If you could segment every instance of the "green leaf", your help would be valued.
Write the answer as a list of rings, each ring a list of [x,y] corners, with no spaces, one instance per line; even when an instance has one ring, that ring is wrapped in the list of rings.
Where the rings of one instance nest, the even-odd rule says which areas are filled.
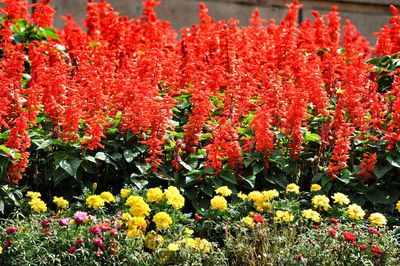
[[[97,152],[95,156],[95,160],[96,159],[100,160],[105,161],[107,157],[105,153],[103,152]]]
[[[320,143],[320,138],[321,138],[318,134],[312,133],[311,133],[308,131],[306,131],[305,134],[305,140],[306,144],[310,142]]]
[[[54,30],[55,29],[49,28],[43,28],[46,35],[48,37],[58,40],[60,40],[59,36],[57,34]]]
[[[387,156],[386,159],[391,165],[397,168],[400,168],[400,164],[399,164],[398,160],[396,160],[390,156]]]
[[[365,194],[366,199],[367,199],[373,203],[376,204],[385,204],[389,203],[389,196],[384,192],[375,188],[371,188],[373,189],[368,189]]]
[[[375,168],[374,172],[375,176],[379,179],[381,178],[387,173],[391,170],[393,169],[393,165],[385,164],[387,165],[382,165]]]
[[[237,185],[237,181],[235,176],[233,172],[231,170],[227,169],[222,169],[220,172],[220,177],[221,177],[225,180],[233,184]]]
[[[135,152],[132,151],[128,149],[123,152],[124,159],[125,157],[126,162],[130,163],[141,153],[137,151]]]
[[[77,158],[68,158],[60,161],[59,166],[63,169],[71,176],[76,177],[76,174],[79,167],[81,163],[81,159]]]
[[[248,177],[245,179],[244,180],[245,184],[244,182],[244,187],[248,189],[254,189],[256,180],[256,176],[254,175],[249,177]]]
[[[7,155],[11,154],[10,153],[10,149],[4,145],[0,145],[0,151],[2,151]]]
[[[142,175],[145,174],[149,169],[150,171],[151,165],[148,163],[144,163],[136,162],[135,165],[138,169]]]
[[[3,200],[0,200],[0,211],[3,215],[4,213],[4,204]]]
[[[283,171],[287,174],[290,174],[294,172],[295,168],[292,162],[288,159],[281,155],[279,152],[275,151],[271,154],[270,158],[270,162],[274,163],[279,169]]]
[[[253,175],[255,176],[259,173],[264,170],[264,165],[262,164],[256,164],[255,166],[254,164],[252,171],[253,169]]]

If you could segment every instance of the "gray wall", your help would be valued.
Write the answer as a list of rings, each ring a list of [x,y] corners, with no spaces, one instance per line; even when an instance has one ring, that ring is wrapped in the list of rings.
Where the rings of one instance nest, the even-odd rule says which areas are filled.
[[[175,29],[178,30],[183,27],[188,26],[197,22],[198,2],[204,2],[207,6],[211,15],[216,19],[227,19],[231,17],[241,20],[241,24],[246,24],[251,13],[257,6],[260,10],[261,16],[265,18],[273,18],[277,20],[281,19],[286,12],[285,3],[291,2],[291,0],[207,0],[201,1],[197,0],[163,0],[162,5],[157,8],[158,17],[172,22]],[[400,7],[400,0],[332,0],[328,1],[310,0],[300,1],[304,6],[300,15],[300,20],[309,16],[310,10],[317,10],[324,13],[329,12],[331,5],[336,5],[341,13],[343,21],[348,18],[358,27],[361,33],[374,43],[375,39],[371,34],[377,32],[387,22],[390,17],[390,12],[389,5],[394,4]],[[57,9],[57,18],[55,25],[59,28],[63,23],[60,17],[69,13],[73,15],[79,23],[84,19],[85,15],[86,0],[53,0],[52,5]],[[140,16],[142,8],[141,4],[142,0],[108,0],[114,7],[119,12],[130,17],[136,17]]]

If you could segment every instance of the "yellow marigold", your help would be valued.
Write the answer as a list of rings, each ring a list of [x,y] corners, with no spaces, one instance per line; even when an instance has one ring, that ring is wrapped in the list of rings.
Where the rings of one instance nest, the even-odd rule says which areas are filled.
[[[152,232],[148,234],[147,234],[146,238],[146,242],[145,243],[146,247],[152,250],[153,250],[163,245],[164,241],[164,239],[161,235],[154,233],[156,232]]]
[[[127,223],[127,225],[128,229],[132,229],[136,228],[140,229],[144,231],[147,227],[147,225],[146,221],[144,217],[132,217]]]
[[[168,200],[168,197],[172,194],[180,194],[180,193],[179,189],[174,186],[170,186],[165,190],[164,191],[165,196]]]
[[[302,214],[304,218],[314,221],[316,223],[320,223],[321,220],[320,215],[319,213],[313,210],[309,209],[305,210],[304,210]]]
[[[375,226],[382,227],[386,225],[387,221],[386,217],[380,213],[372,213],[369,217],[368,219],[371,225],[371,226]]]
[[[253,191],[248,194],[248,200],[250,201],[259,202],[263,202],[264,200],[264,195],[259,191]]]
[[[126,232],[126,233],[128,237],[133,237],[133,238],[141,236],[143,236],[144,232],[143,234],[143,231],[136,227],[135,227],[131,229],[128,229]]]
[[[293,221],[294,217],[289,211],[284,211],[278,210],[275,215],[274,220],[276,222],[289,222]]]
[[[144,200],[141,196],[131,196],[133,195],[129,196],[125,204],[126,205],[130,207],[129,211],[132,216],[149,216],[151,210],[149,206]]]
[[[69,202],[62,197],[56,197],[56,195],[53,199],[53,203],[55,203],[57,207],[63,209],[63,208],[67,208],[69,204]]]
[[[249,197],[245,194],[241,192],[240,191],[237,195],[237,197],[238,197],[244,201]]]
[[[365,216],[365,212],[364,211],[359,205],[355,204],[352,204],[347,207],[346,212],[351,219],[356,220],[360,220]]]
[[[256,201],[255,203],[254,201],[254,207],[255,207],[257,211],[262,212],[268,212],[272,211],[272,204],[268,202],[260,202]]]
[[[148,202],[153,202],[157,203],[161,202],[164,198],[164,194],[162,190],[158,187],[154,188],[150,188],[147,192],[146,197]]]
[[[124,198],[128,197],[131,192],[131,189],[122,188],[120,191],[121,198],[126,199]]]
[[[180,248],[180,246],[178,244],[172,243],[168,245],[167,249],[172,252],[178,251]]]
[[[220,211],[224,211],[228,208],[226,199],[224,197],[220,196],[215,196],[210,200],[211,206],[212,208]]]
[[[321,190],[321,186],[318,184],[312,184],[310,190],[310,191],[315,192]]]
[[[216,194],[226,197],[231,195],[232,193],[231,189],[228,188],[228,186],[222,186],[220,187],[215,190]]]
[[[39,192],[28,191],[26,194],[26,197],[28,197],[32,199],[36,198],[40,198],[41,197],[41,193]]]
[[[286,193],[291,193],[298,194],[301,192],[299,191],[300,187],[299,186],[293,183],[289,184],[288,184],[286,188]]]
[[[274,199],[279,196],[279,192],[275,189],[271,190],[265,191],[262,192],[264,199],[265,200],[270,201]]]
[[[3,249],[0,245],[0,254],[2,254],[3,253]]]
[[[399,200],[396,204],[396,208],[399,213],[400,211],[400,202]]]
[[[350,202],[349,198],[344,194],[342,193],[337,192],[339,193],[334,193],[334,196],[333,194],[332,198],[334,201],[334,203],[336,203],[340,205],[348,205]]]
[[[86,200],[86,205],[91,208],[97,209],[104,206],[105,204],[104,200],[98,195],[90,195]]]
[[[104,201],[104,202],[108,203],[112,203],[115,202],[115,199],[113,195],[111,195],[113,194],[107,191],[105,191],[101,193],[100,196]]]
[[[155,223],[158,230],[162,229],[166,229],[169,228],[172,223],[172,220],[169,214],[165,212],[159,212],[153,216],[153,222]]]
[[[132,217],[129,213],[125,212],[126,213],[122,213],[121,218],[123,221],[129,221]]]
[[[251,229],[252,228],[253,228],[255,224],[252,217],[248,216],[244,217],[241,220],[242,223],[247,227]]]
[[[39,198],[32,198],[28,203],[33,210],[38,213],[43,213],[47,211],[47,207],[45,203]]]
[[[180,194],[170,194],[167,199],[167,203],[171,205],[175,210],[179,210],[180,209],[184,206],[185,202],[185,198]]]
[[[327,211],[328,211],[330,207],[329,202],[329,198],[324,195],[317,195],[313,197],[312,200],[313,207],[317,209],[321,209]]]

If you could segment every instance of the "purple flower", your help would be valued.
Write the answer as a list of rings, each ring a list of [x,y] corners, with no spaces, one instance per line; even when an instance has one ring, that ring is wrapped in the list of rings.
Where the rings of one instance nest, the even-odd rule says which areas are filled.
[[[70,224],[70,220],[72,219],[69,218],[64,218],[60,220],[59,223],[60,226],[68,226]]]
[[[93,222],[94,223],[98,222],[97,221],[97,217],[93,215],[89,215],[89,217]]]
[[[115,214],[119,217],[121,217],[123,212],[121,211],[119,211]]]
[[[6,233],[9,235],[13,234],[17,231],[17,227],[13,226],[10,227],[6,229]]]
[[[88,213],[86,212],[78,211],[74,213],[75,222],[78,224],[83,224],[88,218]]]

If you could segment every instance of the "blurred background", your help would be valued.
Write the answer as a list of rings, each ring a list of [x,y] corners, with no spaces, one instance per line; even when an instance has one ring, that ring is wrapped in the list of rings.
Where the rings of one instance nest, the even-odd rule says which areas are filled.
[[[178,30],[183,27],[187,27],[198,22],[198,6],[199,2],[205,3],[209,10],[210,15],[217,20],[233,18],[239,19],[242,25],[246,25],[251,14],[255,8],[259,8],[261,17],[270,19],[272,18],[278,21],[285,15],[287,10],[285,4],[292,1],[289,0],[203,0],[163,0],[161,5],[156,10],[159,18],[172,22],[174,28]],[[332,5],[336,5],[339,9],[343,20],[350,19],[358,28],[360,32],[374,44],[376,39],[371,35],[380,29],[383,25],[387,24],[391,14],[389,7],[390,3],[400,8],[400,0],[332,0],[328,1],[314,0],[300,1],[304,6],[299,17],[299,22],[310,16],[310,10],[316,10],[322,13],[328,13]],[[78,23],[83,21],[85,14],[86,0],[52,0],[52,5],[56,8],[57,12],[55,24],[56,27],[62,27],[63,21],[59,18],[71,12]],[[114,7],[119,12],[130,17],[136,17],[140,16],[142,9],[142,0],[108,0]],[[32,3],[37,1],[31,0]]]

